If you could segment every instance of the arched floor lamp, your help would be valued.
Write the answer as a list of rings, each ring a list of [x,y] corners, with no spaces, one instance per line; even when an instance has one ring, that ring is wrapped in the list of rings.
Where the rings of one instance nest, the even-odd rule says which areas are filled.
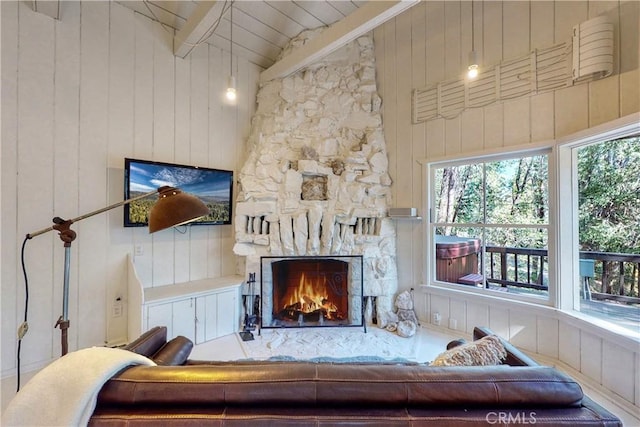
[[[68,312],[70,255],[71,243],[76,239],[76,233],[69,227],[74,223],[93,216],[147,197],[158,192],[158,199],[149,214],[149,232],[151,233],[190,222],[196,220],[209,214],[209,210],[203,202],[194,196],[185,193],[174,187],[163,186],[153,191],[103,208],[69,220],[65,220],[59,217],[52,218],[54,225],[44,229],[26,235],[26,239],[30,239],[53,230],[58,231],[65,249],[63,296],[63,303],[62,314],[54,327],[60,327],[61,335],[62,357],[68,352],[68,337],[67,330],[69,326]],[[26,321],[20,326],[19,339],[23,337],[28,327]]]

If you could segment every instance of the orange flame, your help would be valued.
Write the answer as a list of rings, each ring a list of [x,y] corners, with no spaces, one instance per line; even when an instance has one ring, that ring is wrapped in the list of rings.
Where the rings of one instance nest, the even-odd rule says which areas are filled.
[[[332,313],[337,312],[337,307],[333,303],[329,301],[329,297],[326,292],[326,276],[320,277],[315,280],[306,277],[304,272],[300,275],[300,279],[297,287],[289,290],[287,297],[284,297],[283,309],[296,305],[299,310],[303,313],[311,313],[315,311],[323,309],[326,313],[328,319],[332,318]]]

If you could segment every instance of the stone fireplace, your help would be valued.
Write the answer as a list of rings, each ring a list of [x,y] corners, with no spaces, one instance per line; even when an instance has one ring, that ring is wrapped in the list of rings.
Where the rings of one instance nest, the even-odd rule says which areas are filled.
[[[244,257],[245,274],[261,271],[261,257],[312,257],[354,255],[362,256],[362,273],[363,293],[367,301],[375,300],[378,310],[390,311],[397,287],[395,228],[388,214],[391,197],[391,181],[388,171],[388,161],[380,111],[381,100],[377,93],[375,78],[375,63],[372,35],[365,35],[348,44],[314,64],[289,76],[264,83],[260,88],[257,97],[258,104],[248,142],[248,157],[239,174],[239,193],[235,210],[235,254]],[[320,33],[322,29],[301,33],[283,52],[284,56]],[[273,319],[263,319],[266,326]],[[263,288],[273,283],[260,283]]]
[[[335,326],[363,326],[364,321],[362,305],[363,297],[363,265],[361,256],[339,256],[335,257],[261,257],[261,312],[263,328],[282,327]]]

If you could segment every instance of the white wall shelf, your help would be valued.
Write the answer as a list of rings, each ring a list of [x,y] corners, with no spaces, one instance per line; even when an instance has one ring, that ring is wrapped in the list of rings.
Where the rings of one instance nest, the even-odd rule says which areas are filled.
[[[132,257],[129,256],[128,293],[128,341],[133,340],[149,329],[155,326],[166,326],[168,340],[181,334],[197,344],[236,332],[240,323],[240,289],[244,278],[239,275],[211,278],[149,288],[144,288],[136,273]]]

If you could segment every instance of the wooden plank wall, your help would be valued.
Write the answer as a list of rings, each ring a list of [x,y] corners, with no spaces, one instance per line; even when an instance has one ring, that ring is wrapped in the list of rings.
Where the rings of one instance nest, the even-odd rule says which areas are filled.
[[[230,53],[205,44],[195,49],[187,59],[175,58],[171,51],[171,34],[153,21],[112,1],[61,2],[61,18],[57,21],[34,11],[24,2],[2,2],[2,355],[2,377],[16,374],[16,331],[23,317],[25,291],[19,255],[24,235],[49,226],[53,217],[72,218],[123,199],[123,158],[129,157],[236,170],[243,166],[245,146],[255,105],[258,77],[262,69],[238,57],[232,58],[240,95],[236,107],[223,102],[229,67]],[[147,229],[122,227],[122,207],[73,225],[78,237],[71,248],[69,349],[73,350],[126,338],[126,300],[122,317],[111,317],[111,302],[118,296],[126,297],[127,273],[126,255],[139,245],[144,255],[135,257],[136,269],[145,287],[234,274],[238,264],[233,252],[233,226],[188,227],[184,234],[169,229],[149,236]],[[39,367],[60,355],[60,331],[52,328],[62,311],[62,285],[64,249],[54,232],[30,240],[25,248],[30,288],[29,331],[22,344],[22,367],[25,372]]]
[[[389,156],[395,207],[417,207],[423,216],[425,190],[422,166],[416,161],[451,155],[499,150],[500,148],[549,141],[640,111],[638,23],[640,3],[633,1],[504,1],[467,1],[430,1],[422,2],[374,31],[377,66],[377,83],[383,102],[383,123]],[[481,65],[493,65],[528,54],[532,49],[548,47],[570,39],[573,26],[604,13],[616,25],[614,74],[608,78],[555,91],[514,99],[464,111],[456,117],[435,119],[419,124],[411,125],[411,90],[462,77],[471,45],[472,9],[475,46]],[[640,353],[626,341],[620,342],[610,335],[597,333],[587,323],[576,321],[547,309],[536,310],[510,304],[496,304],[488,299],[462,297],[445,291],[428,290],[415,295],[417,313],[423,322],[430,323],[431,313],[441,313],[444,325],[461,333],[470,333],[475,325],[487,325],[522,348],[558,359],[580,372],[632,405],[640,406]],[[423,222],[399,220],[397,224],[397,254],[400,291],[426,283]],[[614,352],[625,361],[626,375],[616,365]]]

